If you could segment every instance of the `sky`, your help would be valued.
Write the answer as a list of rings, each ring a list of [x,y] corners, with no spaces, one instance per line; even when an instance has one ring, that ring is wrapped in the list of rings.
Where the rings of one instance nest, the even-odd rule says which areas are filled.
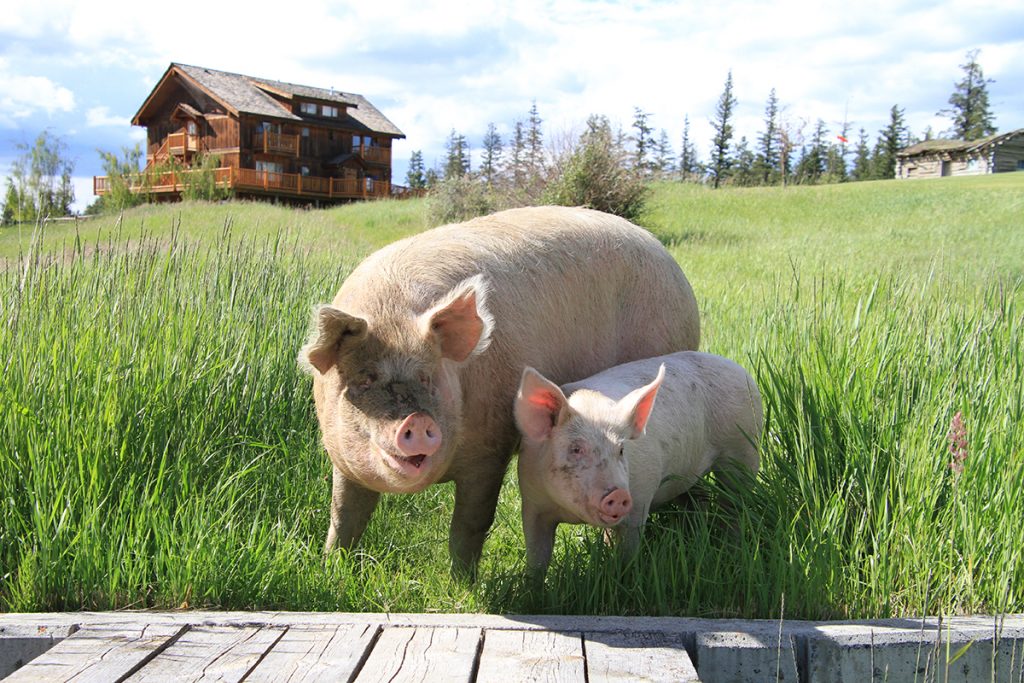
[[[164,5],[123,0],[17,0],[0,11],[0,175],[6,175],[22,144],[29,144],[44,130],[62,138],[75,165],[76,210],[93,201],[91,176],[103,173],[98,150],[117,152],[145,140],[145,132],[129,122],[172,61],[364,95],[408,136],[395,142],[393,178],[403,184],[410,154],[420,149],[428,166],[442,164],[450,131],[459,132],[478,151],[489,122],[507,140],[517,120],[525,120],[534,101],[543,122],[544,139],[553,146],[580,133],[589,114],[601,114],[628,132],[637,107],[646,113],[657,138],[663,129],[677,154],[686,116],[700,156],[706,159],[713,133],[710,125],[728,73],[732,73],[736,100],[735,135],[754,143],[764,126],[764,110],[771,88],[776,90],[783,118],[809,135],[820,118],[834,136],[847,121],[853,141],[862,127],[873,143],[896,104],[914,135],[948,130],[950,121],[936,113],[947,107],[969,50],[978,50],[999,132],[1024,127],[1024,4],[1018,0],[890,0],[883,2],[776,0],[658,1],[542,0],[451,2],[409,1],[272,3],[261,0]]]

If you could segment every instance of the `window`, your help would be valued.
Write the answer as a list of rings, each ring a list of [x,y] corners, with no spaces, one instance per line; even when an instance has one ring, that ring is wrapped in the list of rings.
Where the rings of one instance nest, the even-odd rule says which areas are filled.
[[[310,129],[307,127],[303,127],[301,130],[301,136],[304,137],[309,137],[310,133]]]
[[[300,112],[303,114],[307,114],[316,115],[317,111],[317,104],[310,102],[300,102]]]
[[[322,105],[322,115],[326,117],[332,117],[337,118],[339,115],[339,110],[337,106]]]
[[[308,166],[302,166],[300,171],[302,176],[309,176],[310,174],[310,170]]]
[[[1016,168],[1017,171],[1024,171],[1024,159],[1022,159],[1017,161]]]
[[[283,164],[276,162],[256,160],[255,167],[257,171],[264,171],[270,173],[284,173]]]
[[[193,121],[187,121],[187,131],[189,135],[197,135],[197,124]]]

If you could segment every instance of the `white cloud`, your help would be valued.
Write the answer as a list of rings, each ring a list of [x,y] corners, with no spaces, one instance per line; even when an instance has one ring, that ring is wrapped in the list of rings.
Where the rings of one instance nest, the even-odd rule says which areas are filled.
[[[119,126],[129,126],[130,122],[128,118],[111,114],[108,106],[97,106],[89,109],[86,113],[86,125],[90,127]]]
[[[8,60],[0,58],[0,127],[14,128],[18,119],[26,119],[41,110],[49,114],[59,111],[71,112],[75,105],[75,98],[71,90],[56,83],[46,77],[11,73]]]

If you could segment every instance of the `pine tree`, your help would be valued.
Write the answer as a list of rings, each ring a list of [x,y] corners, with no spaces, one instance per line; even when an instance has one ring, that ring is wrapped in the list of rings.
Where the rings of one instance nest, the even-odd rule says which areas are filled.
[[[750,186],[757,185],[760,181],[758,172],[756,168],[756,157],[753,151],[749,147],[747,139],[744,135],[735,146],[734,155],[735,162],[733,170],[732,178],[735,183],[740,186]]]
[[[775,88],[771,88],[765,111],[765,129],[758,139],[758,152],[756,162],[756,170],[760,175],[762,184],[774,184],[773,178],[778,176],[779,154],[777,136],[778,101]]]
[[[636,132],[631,138],[633,145],[633,167],[636,173],[647,178],[652,172],[652,163],[649,157],[652,152],[653,144],[652,129],[648,122],[648,114],[638,107],[634,107],[634,119],[632,125]]]
[[[825,124],[823,120],[819,119],[816,124],[811,140],[810,147],[804,150],[796,170],[799,184],[815,184],[819,182],[825,170],[826,153],[825,142]]]
[[[684,117],[684,123],[678,167],[679,175],[681,180],[686,181],[695,179],[699,172],[699,163],[697,156],[696,148],[690,136],[690,124],[688,115]]]
[[[544,164],[543,139],[541,126],[542,120],[538,112],[536,101],[534,100],[529,111],[528,126],[526,133],[526,160],[530,175],[536,177],[542,175]]]
[[[654,147],[654,156],[653,163],[655,174],[661,177],[672,172],[674,159],[673,152],[667,131],[661,128],[658,140]]]
[[[411,153],[409,167],[406,176],[406,184],[411,189],[423,189],[427,186],[422,150],[415,150]]]
[[[729,152],[733,133],[732,118],[737,102],[733,94],[733,82],[731,69],[728,73],[723,92],[716,107],[715,117],[711,122],[715,134],[712,140],[711,149],[711,162],[710,171],[713,177],[713,187],[718,188],[723,180],[728,176],[732,162]]]
[[[871,153],[868,143],[868,136],[864,128],[860,128],[857,143],[854,154],[854,164],[852,174],[853,179],[857,181],[870,180],[872,175]]]
[[[483,154],[480,167],[480,173],[485,183],[489,186],[493,185],[496,178],[501,161],[502,149],[502,140],[493,123],[489,123],[482,142],[483,148]]]
[[[514,125],[511,152],[506,161],[507,165],[506,172],[511,182],[514,187],[520,187],[524,184],[526,176],[526,138],[522,120],[517,120]]]
[[[447,152],[447,158],[443,176],[446,180],[465,176],[470,171],[469,152],[468,145],[464,136],[452,129],[446,146]]]
[[[940,110],[937,114],[953,119],[953,125],[949,132],[955,138],[963,140],[975,140],[995,133],[996,129],[989,106],[987,84],[994,83],[994,79],[986,79],[977,59],[980,50],[976,49],[966,52],[967,62],[959,67],[965,72],[962,80],[955,84],[956,89],[948,101],[952,108]]]
[[[904,111],[894,104],[890,112],[890,121],[887,127],[879,131],[880,136],[877,141],[872,165],[874,177],[880,179],[895,178],[896,162],[896,155],[908,142],[908,129],[904,120]]]

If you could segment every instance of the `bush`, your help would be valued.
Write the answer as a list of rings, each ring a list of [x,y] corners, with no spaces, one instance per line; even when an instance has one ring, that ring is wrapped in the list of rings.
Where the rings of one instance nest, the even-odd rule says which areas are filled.
[[[461,175],[441,180],[434,184],[428,195],[428,209],[431,221],[437,224],[443,224],[463,221],[478,216],[484,215],[506,207],[495,192],[488,188],[484,182],[469,175]]]
[[[568,151],[559,165],[560,169],[546,187],[543,196],[544,203],[571,206],[582,206],[618,215],[631,220],[636,218],[643,208],[646,192],[646,185],[642,177],[628,166],[625,149],[615,139],[608,121],[605,117],[591,116],[587,123],[587,129],[580,138],[578,145]]]

